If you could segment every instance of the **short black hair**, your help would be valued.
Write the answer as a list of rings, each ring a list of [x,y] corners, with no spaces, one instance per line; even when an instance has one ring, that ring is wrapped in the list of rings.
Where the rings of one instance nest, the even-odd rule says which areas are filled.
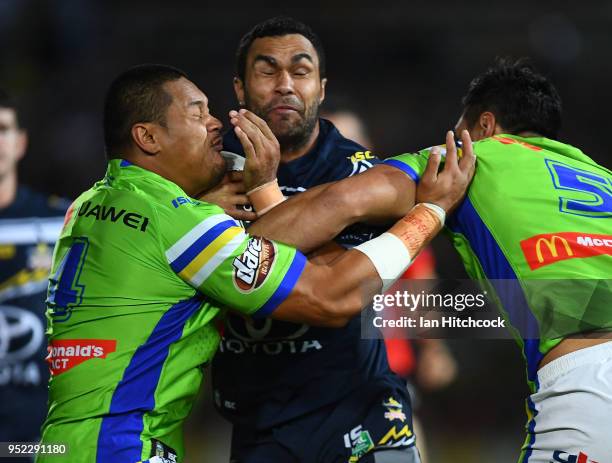
[[[266,20],[256,25],[241,38],[236,54],[236,71],[239,78],[244,82],[246,70],[246,61],[247,55],[252,44],[258,38],[283,36],[293,34],[301,35],[310,41],[318,55],[319,65],[319,73],[322,80],[326,76],[325,55],[322,43],[320,39],[310,27],[303,23],[287,16],[278,16]]]
[[[557,138],[561,124],[561,118],[562,106],[561,99],[555,87],[545,76],[541,74],[525,59],[497,58],[495,64],[471,81],[468,92],[463,98],[463,116],[469,127],[473,127],[482,113],[488,111],[494,113],[500,125],[511,134],[515,134],[525,131],[534,132],[549,138]]]
[[[11,109],[15,112],[15,120],[17,128],[20,128],[19,114],[17,101],[5,90],[2,88],[0,88],[0,108]]]
[[[105,147],[107,157],[111,159],[121,155],[120,151],[128,147],[131,142],[131,130],[134,124],[141,122],[155,122],[161,125],[165,125],[167,108],[172,102],[172,97],[163,88],[163,84],[183,78],[188,78],[184,72],[172,66],[157,64],[144,64],[129,69],[118,76],[111,84],[105,97],[103,122]]]

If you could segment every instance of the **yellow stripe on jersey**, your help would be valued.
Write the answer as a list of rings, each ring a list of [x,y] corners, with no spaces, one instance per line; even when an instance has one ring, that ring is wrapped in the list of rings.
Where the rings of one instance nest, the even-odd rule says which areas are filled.
[[[179,274],[183,279],[191,281],[198,272],[218,253],[231,242],[233,238],[240,234],[244,234],[244,230],[240,227],[230,227],[222,233],[196,256]],[[200,286],[197,283],[196,286]]]

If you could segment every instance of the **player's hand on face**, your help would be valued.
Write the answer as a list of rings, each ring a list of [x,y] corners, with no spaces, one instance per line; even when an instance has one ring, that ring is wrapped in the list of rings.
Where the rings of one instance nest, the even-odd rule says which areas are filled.
[[[226,174],[222,182],[202,195],[199,199],[203,201],[217,205],[224,209],[225,213],[238,220],[253,221],[258,218],[255,212],[243,210],[242,206],[249,205],[249,200],[246,194],[246,189],[243,182],[243,172],[233,171]]]
[[[265,121],[246,109],[240,109],[240,111],[230,111],[230,122],[234,126],[234,130],[242,145],[246,156],[244,171],[244,183],[247,192],[275,179],[280,157],[280,145]]]
[[[441,161],[440,149],[436,147],[432,148],[426,169],[418,185],[416,195],[416,201],[432,203],[442,207],[447,213],[455,208],[463,198],[474,175],[476,157],[474,155],[471,137],[465,129],[461,134],[463,155],[459,161],[453,131],[448,131],[446,137],[446,156],[443,171],[437,172]]]

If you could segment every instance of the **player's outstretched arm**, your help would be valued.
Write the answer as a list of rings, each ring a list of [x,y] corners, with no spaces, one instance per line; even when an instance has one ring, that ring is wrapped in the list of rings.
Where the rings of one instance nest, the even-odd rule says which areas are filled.
[[[325,326],[342,326],[361,311],[381,289],[387,287],[404,273],[411,261],[442,227],[443,213],[430,205],[419,204],[384,234],[344,253],[330,263],[317,265],[307,262],[297,282],[288,296],[269,316],[282,320]]]
[[[447,153],[444,169],[438,173],[441,156],[437,147],[433,149],[426,168],[417,187],[413,179],[397,168],[385,165],[379,165],[361,174],[340,181],[319,186],[296,196],[272,209],[251,226],[250,232],[292,245],[304,252],[309,252],[334,238],[347,226],[357,222],[387,223],[404,215],[418,202],[429,202],[439,206],[449,213],[464,195],[473,175],[475,160],[469,135],[466,130],[462,135],[464,150],[463,158],[459,162],[452,131],[447,133],[446,142]]]
[[[338,256],[332,250],[322,253],[311,262],[299,251],[287,245],[251,235],[217,207],[203,203],[190,203],[182,208],[162,208],[158,210],[160,224],[166,224],[160,239],[166,262],[176,275],[205,296],[215,307],[226,307],[253,317],[270,317],[315,325],[340,326],[366,306],[375,293],[401,276],[412,260],[422,248],[442,227],[444,213],[439,207],[428,204],[419,204],[385,233]]]

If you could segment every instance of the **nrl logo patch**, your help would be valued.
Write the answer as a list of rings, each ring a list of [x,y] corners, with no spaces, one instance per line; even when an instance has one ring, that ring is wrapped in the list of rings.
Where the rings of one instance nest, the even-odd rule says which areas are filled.
[[[234,271],[234,283],[239,290],[246,293],[250,292],[262,285],[270,272],[275,258],[276,252],[272,242],[264,238],[256,237],[252,237],[249,241],[245,251],[234,259],[233,263]]]

